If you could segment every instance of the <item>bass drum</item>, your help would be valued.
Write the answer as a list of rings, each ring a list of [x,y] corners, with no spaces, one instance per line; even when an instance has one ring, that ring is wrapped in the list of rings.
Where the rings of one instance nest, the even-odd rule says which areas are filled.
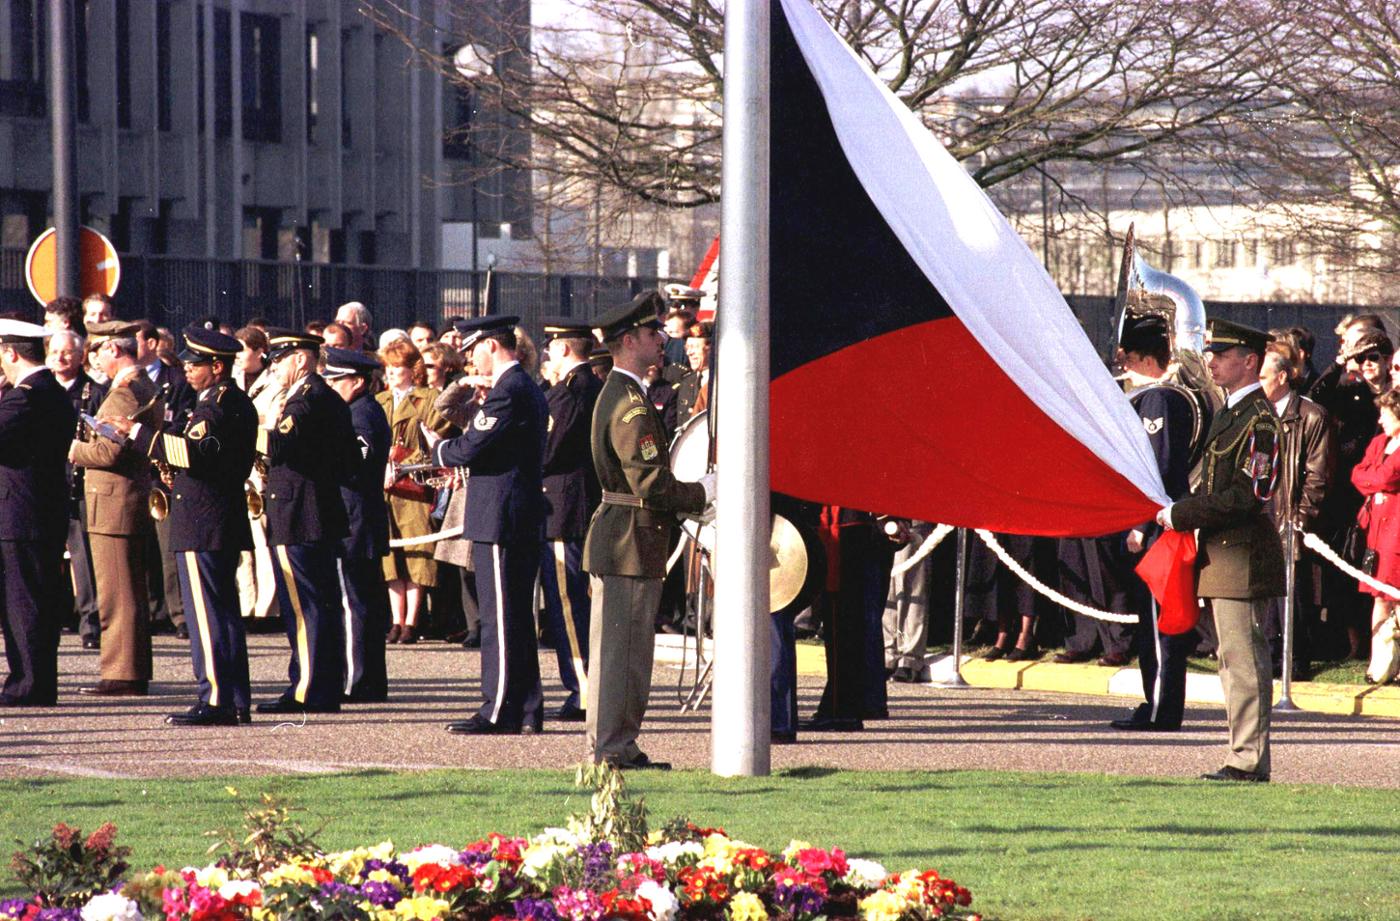
[[[815,532],[799,526],[786,516],[775,511],[770,534],[770,610],[774,615],[794,613],[807,606],[825,579],[825,555]],[[710,444],[707,411],[699,411],[681,427],[670,446],[670,466],[677,480],[687,482],[697,482],[707,472]],[[682,518],[681,526],[684,533],[712,555],[715,547],[715,529],[713,524],[704,524],[692,519]]]

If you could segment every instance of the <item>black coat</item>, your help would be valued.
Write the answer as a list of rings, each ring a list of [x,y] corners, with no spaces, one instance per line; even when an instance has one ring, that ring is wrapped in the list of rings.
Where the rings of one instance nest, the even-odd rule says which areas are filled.
[[[314,372],[298,383],[273,430],[259,430],[259,449],[267,456],[269,468],[265,501],[269,542],[272,546],[341,541],[348,535],[348,521],[340,487],[349,480],[359,454],[348,405]]]
[[[344,559],[378,559],[389,552],[388,515],[383,484],[383,475],[387,464],[391,438],[389,425],[383,409],[367,390],[355,398],[349,405],[358,453],[351,468],[349,480],[340,487],[347,515],[349,532],[342,545]]]
[[[589,521],[601,498],[601,489],[591,458],[590,435],[593,412],[603,385],[585,361],[570,371],[566,377],[546,392],[549,417],[543,464],[543,488],[546,506],[545,538],[549,540],[582,540],[586,535]]]
[[[463,435],[437,444],[433,452],[433,463],[443,467],[465,467],[470,470],[469,491],[462,538],[494,543],[542,540],[545,514],[542,475],[548,408],[542,390],[518,364],[506,370],[487,394]]]
[[[68,525],[66,510],[70,493],[65,468],[66,457],[76,429],[77,415],[68,394],[47,368],[40,368],[17,385],[6,388],[0,398],[0,540],[64,540]]]
[[[165,410],[165,419],[168,425],[177,430],[182,430],[199,398],[197,394],[187,382],[182,368],[176,365],[168,365],[161,361],[156,377],[153,381],[160,393]]]
[[[174,475],[169,520],[169,551],[174,552],[245,551],[253,548],[247,510],[245,485],[253,464],[258,426],[258,412],[249,398],[229,379],[217,383],[198,398],[184,426],[159,432],[143,426],[133,433],[136,449],[169,465]]]
[[[96,416],[99,408],[107,393],[107,386],[95,381],[84,372],[80,372],[71,387],[65,388],[76,412]],[[84,477],[84,468],[70,464],[66,464],[68,478],[71,485],[71,499],[69,511],[70,518],[77,519],[79,503],[83,495]]]

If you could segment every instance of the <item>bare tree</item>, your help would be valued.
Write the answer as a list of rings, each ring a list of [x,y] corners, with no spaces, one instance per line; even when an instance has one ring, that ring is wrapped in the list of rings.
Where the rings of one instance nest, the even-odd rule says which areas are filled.
[[[1248,112],[1257,115],[1281,103],[1272,91],[1290,62],[1270,53],[1258,38],[1265,33],[1285,42],[1291,26],[1275,17],[1270,0],[813,0],[826,19],[987,188],[1049,164],[1109,162],[1210,135],[1218,126]],[[439,6],[432,22],[422,21],[402,0],[362,0],[370,16],[413,46],[426,64],[465,84],[502,116],[528,126],[534,142],[526,151],[510,150],[489,135],[490,122],[465,126],[485,160],[504,166],[550,171],[603,184],[636,200],[686,208],[718,200],[723,80],[723,6],[715,0],[571,0],[576,12],[564,25],[493,29],[496,67],[488,77],[468,81],[452,66],[455,47],[482,40],[482,0],[459,0]]]

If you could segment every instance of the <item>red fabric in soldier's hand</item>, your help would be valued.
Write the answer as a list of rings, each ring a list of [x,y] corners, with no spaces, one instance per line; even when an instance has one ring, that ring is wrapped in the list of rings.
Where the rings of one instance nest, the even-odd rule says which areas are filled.
[[[1194,532],[1166,530],[1145,554],[1135,570],[1151,591],[1159,606],[1158,628],[1161,633],[1169,635],[1183,634],[1194,628],[1199,618],[1200,607],[1196,593],[1195,566],[1197,550]]]

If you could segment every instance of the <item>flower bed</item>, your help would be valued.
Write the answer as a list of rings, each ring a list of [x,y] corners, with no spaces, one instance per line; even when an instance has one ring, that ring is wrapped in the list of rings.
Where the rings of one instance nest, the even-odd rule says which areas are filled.
[[[687,921],[705,919],[743,921],[816,921],[820,918],[859,917],[867,921],[920,921],[935,918],[971,918],[969,890],[928,870],[890,874],[879,864],[795,841],[779,856],[730,838],[722,830],[687,827],[684,834],[653,842],[642,851],[622,852],[607,841],[585,842],[566,829],[550,829],[530,840],[494,835],[459,849],[434,844],[399,853],[390,842],[280,865],[255,876],[215,865],[173,871],[158,867],[72,907],[43,907],[34,900],[0,901],[0,918],[42,921],[133,921],[158,918],[174,921],[236,921],[240,919],[468,919],[472,921]]]

